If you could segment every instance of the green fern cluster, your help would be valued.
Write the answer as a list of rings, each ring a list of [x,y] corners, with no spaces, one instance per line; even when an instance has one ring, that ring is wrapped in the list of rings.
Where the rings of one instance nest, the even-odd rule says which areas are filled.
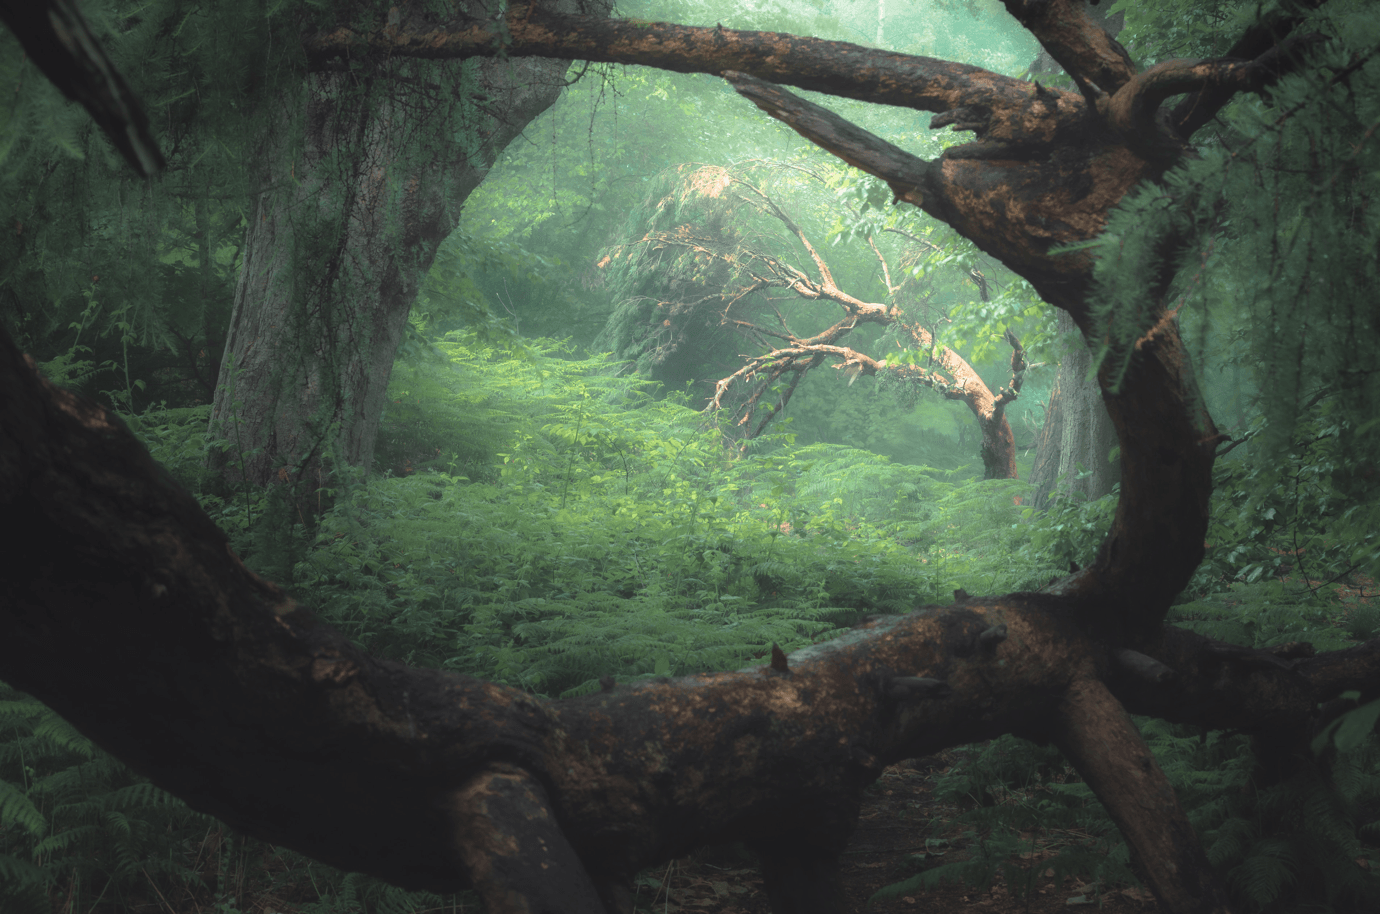
[[[1222,874],[1240,910],[1267,912],[1298,911],[1371,911],[1380,906],[1380,881],[1374,873],[1380,858],[1375,846],[1380,831],[1380,745],[1373,736],[1357,748],[1339,753],[1325,763],[1312,763],[1288,780],[1264,790],[1252,789],[1250,776],[1254,758],[1248,737],[1218,733],[1204,734],[1152,720],[1142,721],[1142,733],[1171,778],[1194,827],[1206,845],[1211,863]]]
[[[647,395],[645,382],[619,376],[604,359],[569,360],[538,346],[529,359],[499,359],[479,345],[442,344],[448,363],[419,365],[394,380],[388,426],[395,444],[435,456],[410,475],[372,480],[343,493],[293,577],[334,621],[369,650],[413,662],[450,668],[552,694],[580,694],[606,674],[626,678],[739,667],[778,643],[787,648],[811,642],[865,611],[904,611],[934,598],[933,578],[890,533],[904,528],[936,484],[929,474],[854,449],[819,446],[794,450],[784,437],[755,443],[740,457],[697,412]]]
[[[1216,732],[1206,733],[1148,718],[1138,720],[1142,734],[1176,789],[1180,802],[1206,846],[1211,863],[1223,876],[1237,910],[1253,912],[1364,912],[1380,906],[1380,851],[1380,743],[1373,737],[1321,764],[1308,765],[1291,779],[1264,790],[1252,789],[1250,778],[1254,757],[1248,737]],[[935,839],[936,851],[914,857],[917,874],[877,892],[877,898],[892,898],[950,881],[985,887],[1000,875],[1018,895],[1034,892],[1037,876],[1052,877],[1057,886],[1068,876],[1104,891],[1137,882],[1126,845],[1102,805],[1054,749],[1008,736],[968,750],[937,782],[934,799],[960,812],[934,822],[935,833],[964,828],[959,838]],[[1022,861],[1037,850],[1046,853],[1035,868]]]
[[[0,908],[8,912],[49,912],[49,890],[85,900],[87,909],[103,898],[120,898],[158,878],[183,880],[194,877],[186,862],[186,839],[195,829],[205,830],[210,820],[137,776],[74,730],[67,722],[37,700],[0,684]]]

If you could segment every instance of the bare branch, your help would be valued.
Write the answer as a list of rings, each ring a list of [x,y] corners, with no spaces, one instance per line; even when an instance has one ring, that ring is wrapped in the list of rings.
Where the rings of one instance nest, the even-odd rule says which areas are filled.
[[[892,285],[888,264],[885,257],[881,253],[876,244],[873,235],[869,233],[866,237],[867,242],[880,264],[883,274],[884,284],[889,295],[894,294],[898,287]]]
[[[752,433],[753,438],[760,436],[772,419],[784,411],[799,383],[805,376],[808,371],[816,367],[823,359],[823,355],[817,355],[807,364],[798,369],[779,398],[777,403],[758,424]]]
[[[941,246],[934,243],[925,238],[895,227],[886,227],[883,231],[897,234],[907,238],[921,245],[927,246],[936,252],[942,253],[945,249]]]
[[[838,289],[831,271],[827,264],[819,254],[801,229],[780,207],[776,202],[751,183],[734,178],[734,183],[745,188],[753,194],[755,203],[759,209],[763,209],[783,224],[799,241],[810,256],[821,276],[825,290],[836,293]]]

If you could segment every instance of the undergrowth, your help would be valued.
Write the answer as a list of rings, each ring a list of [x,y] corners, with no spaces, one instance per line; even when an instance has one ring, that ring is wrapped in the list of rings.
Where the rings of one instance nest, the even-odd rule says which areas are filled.
[[[622,681],[752,665],[776,643],[787,650],[830,637],[861,615],[949,602],[956,587],[981,594],[1033,589],[1092,560],[1116,501],[1058,501],[1044,513],[1027,508],[1024,482],[974,480],[966,471],[899,465],[869,452],[836,445],[797,446],[786,433],[742,446],[672,398],[660,399],[602,359],[576,359],[550,345],[535,344],[517,358],[455,337],[394,372],[373,476],[337,474],[312,524],[274,493],[218,492],[204,474],[205,409],[154,411],[130,419],[155,456],[192,490],[245,558],[374,654],[500,681],[553,697],[584,694],[608,674]],[[0,911],[118,910],[142,900],[233,914],[253,891],[286,913],[460,911],[468,899],[406,893],[234,834],[130,773],[29,696],[0,686]],[[1373,743],[1335,754],[1269,790],[1250,791],[1251,741],[1241,734],[1197,733],[1148,719],[1141,727],[1243,910],[1275,912],[1317,895],[1343,908],[1375,902],[1374,880],[1354,862],[1371,856],[1378,800]],[[1334,533],[1345,504],[1320,466],[1321,435],[1268,473],[1243,460],[1220,466],[1207,557],[1170,620],[1225,640],[1259,646],[1307,639],[1324,651],[1370,636],[1378,624],[1367,604],[1337,605],[1356,557]],[[965,853],[920,855],[915,878],[886,891],[900,894],[955,877],[981,885],[1002,871],[1013,888],[1034,885],[1022,859],[1036,840],[1048,851],[1039,869],[1076,876],[1099,890],[1133,880],[1125,848],[1097,802],[1054,750],[1007,738],[973,749],[941,779],[936,792],[964,810],[944,827]]]

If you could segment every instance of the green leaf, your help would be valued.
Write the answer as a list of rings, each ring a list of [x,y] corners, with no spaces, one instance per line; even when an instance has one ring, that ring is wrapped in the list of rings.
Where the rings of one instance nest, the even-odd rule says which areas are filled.
[[[1315,755],[1320,755],[1331,742],[1340,751],[1344,752],[1360,747],[1374,731],[1377,721],[1380,717],[1380,700],[1376,700],[1351,710],[1330,723],[1311,743]],[[1360,693],[1346,693],[1355,698]]]
[[[28,797],[18,786],[0,779],[0,829],[17,825],[24,828],[36,837],[42,836],[47,827],[45,818]]]

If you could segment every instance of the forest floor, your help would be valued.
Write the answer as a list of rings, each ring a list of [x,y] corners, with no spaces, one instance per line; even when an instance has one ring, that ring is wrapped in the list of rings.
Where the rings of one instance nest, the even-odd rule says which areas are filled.
[[[912,858],[928,849],[927,841],[946,839],[951,861],[963,853],[962,827],[945,831],[946,809],[933,798],[933,781],[954,761],[947,754],[889,768],[865,795],[859,822],[843,860],[843,875],[850,911],[869,914],[951,914],[968,911],[986,914],[1045,914],[1082,910],[1104,914],[1153,914],[1160,910],[1145,888],[1127,887],[1108,889],[1099,899],[1092,886],[1079,885],[1072,878],[1055,885],[1052,872],[1038,873],[1040,861],[1056,854],[1053,845],[1077,836],[1049,835],[1032,839],[1032,852],[1021,855],[1022,870],[1036,869],[1033,892],[1011,887],[1001,875],[987,888],[949,883],[867,903],[879,889],[905,880],[918,870]],[[638,912],[698,912],[702,914],[771,914],[755,862],[742,850],[719,847],[667,865],[659,876],[645,872],[638,882]]]

